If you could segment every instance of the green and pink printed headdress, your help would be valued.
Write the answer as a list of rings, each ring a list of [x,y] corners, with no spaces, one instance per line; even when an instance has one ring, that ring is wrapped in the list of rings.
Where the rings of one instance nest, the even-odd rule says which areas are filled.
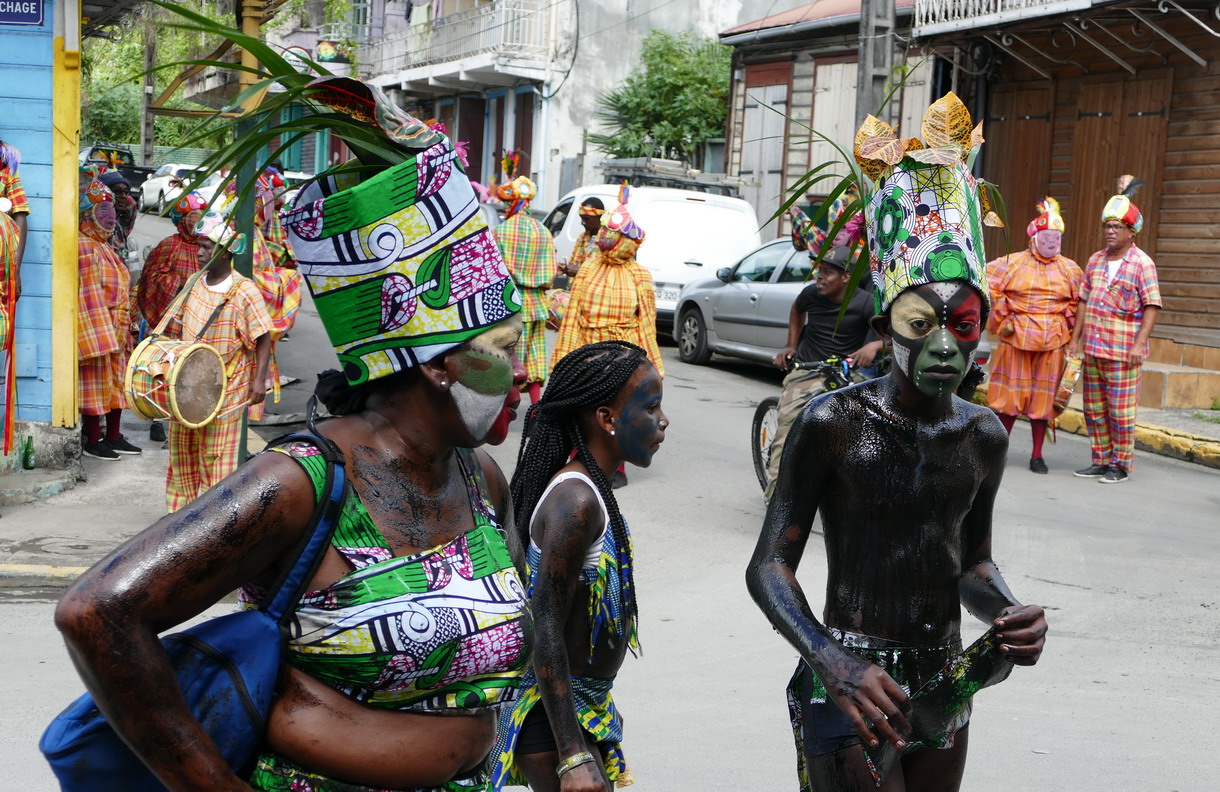
[[[857,132],[854,155],[864,174],[876,183],[865,212],[870,259],[877,312],[884,313],[901,292],[926,283],[962,281],[977,289],[987,309],[990,304],[984,266],[983,225],[1003,225],[993,212],[986,212],[980,201],[980,186],[967,166],[982,143],[981,124],[972,128],[969,112],[954,93],[949,93],[929,107],[923,116],[920,138],[899,138],[894,128],[870,115]]]
[[[408,152],[403,160],[370,175],[367,168],[338,168],[305,185],[282,215],[291,246],[349,383],[356,385],[414,367],[463,343],[520,311],[522,302],[479,207],[478,199],[449,139],[391,103],[379,89],[352,79],[331,77],[314,81],[310,99],[364,123],[386,137],[384,144]]]

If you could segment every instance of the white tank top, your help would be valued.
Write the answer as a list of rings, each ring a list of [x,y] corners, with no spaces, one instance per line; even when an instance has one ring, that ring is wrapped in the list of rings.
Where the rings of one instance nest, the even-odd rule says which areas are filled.
[[[600,559],[602,549],[609,525],[609,519],[608,512],[601,494],[592,480],[584,473],[577,471],[570,471],[556,475],[550,482],[539,499],[530,520],[531,536],[530,545],[533,550],[541,551],[533,538],[532,531],[532,525],[542,505],[557,485],[563,482],[574,479],[582,481],[592,490],[600,505],[603,517],[603,526],[601,532],[588,549],[582,569],[595,569]]]

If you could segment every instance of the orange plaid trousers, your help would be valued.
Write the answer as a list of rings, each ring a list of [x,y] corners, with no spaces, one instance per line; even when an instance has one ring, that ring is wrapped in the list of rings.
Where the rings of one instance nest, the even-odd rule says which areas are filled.
[[[191,502],[235,470],[238,466],[242,426],[241,414],[239,412],[214,421],[198,429],[187,428],[177,421],[169,422],[169,443],[170,457],[166,483],[166,503],[169,512],[175,512]]]

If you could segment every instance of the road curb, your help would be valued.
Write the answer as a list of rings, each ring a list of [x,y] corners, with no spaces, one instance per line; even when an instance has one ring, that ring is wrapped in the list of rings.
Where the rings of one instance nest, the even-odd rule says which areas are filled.
[[[0,563],[0,588],[37,587],[48,587],[65,588],[86,571],[88,567],[33,564]]]
[[[1137,421],[1135,431],[1135,446],[1142,450],[1214,468],[1220,469],[1220,440],[1172,428]],[[1087,430],[1082,410],[1069,407],[1057,421],[1057,430],[1087,437]]]

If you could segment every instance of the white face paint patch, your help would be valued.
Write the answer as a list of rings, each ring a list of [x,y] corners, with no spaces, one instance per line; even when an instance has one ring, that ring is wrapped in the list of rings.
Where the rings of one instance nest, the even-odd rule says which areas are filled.
[[[450,389],[463,423],[474,439],[481,440],[486,437],[505,403],[505,394],[486,394],[480,393],[458,382],[454,382]]]
[[[898,344],[894,344],[892,348],[892,352],[895,362],[900,370],[904,372],[909,371],[908,365],[910,353],[908,349]]]
[[[933,282],[928,285],[941,299],[944,303],[948,303],[956,292],[961,288],[963,288],[963,284],[954,282]]]

